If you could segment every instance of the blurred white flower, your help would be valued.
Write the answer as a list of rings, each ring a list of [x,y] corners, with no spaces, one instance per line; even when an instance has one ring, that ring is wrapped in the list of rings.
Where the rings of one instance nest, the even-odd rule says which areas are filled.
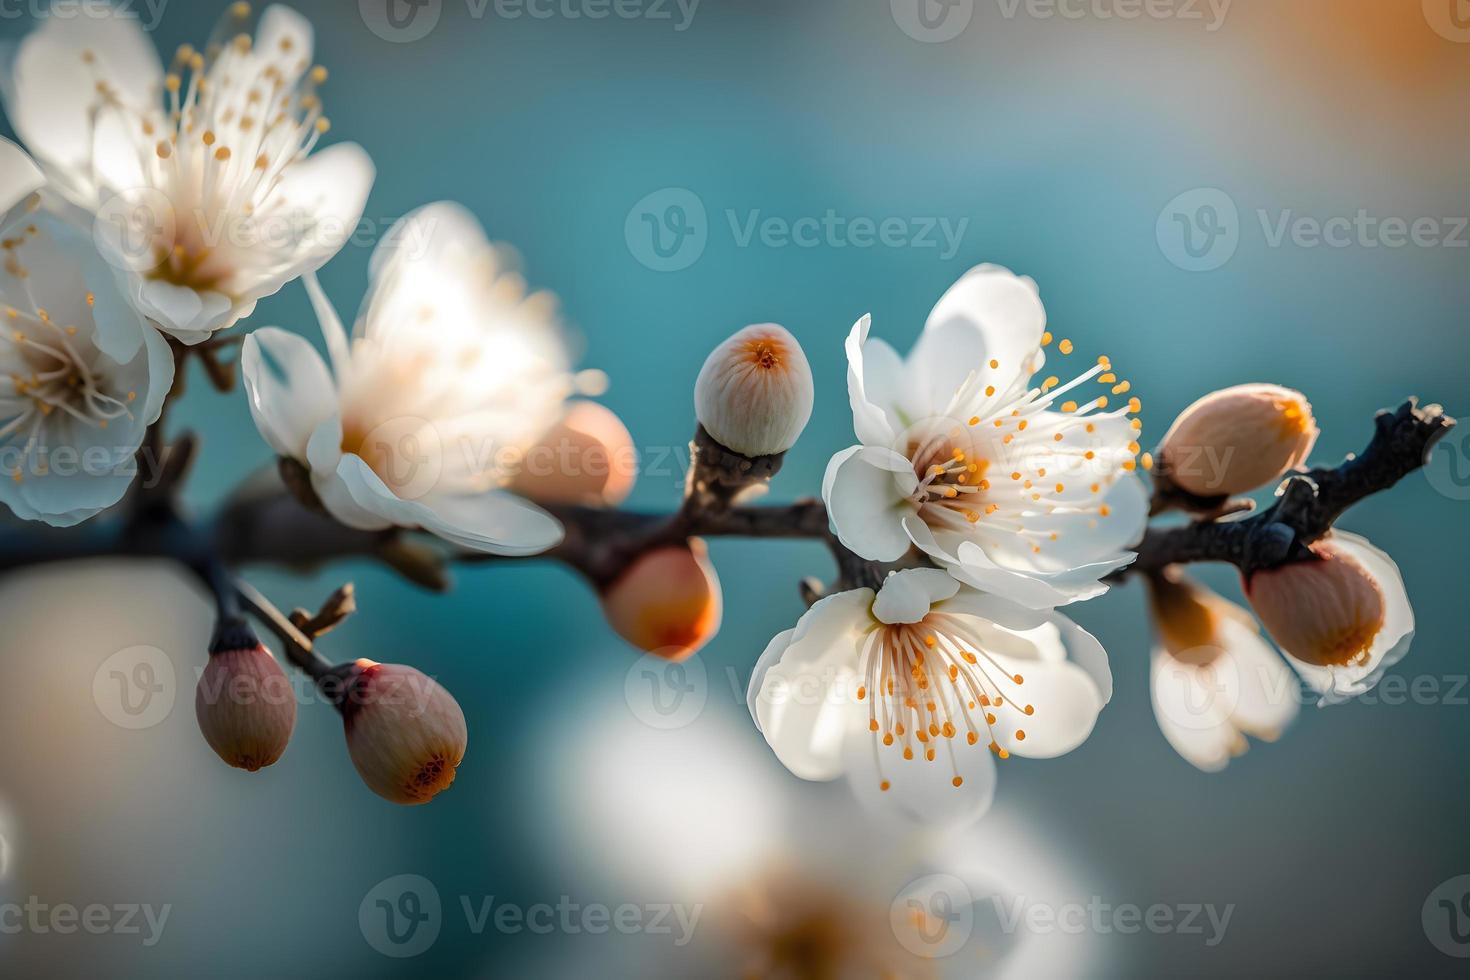
[[[119,502],[136,474],[135,458],[148,426],[157,420],[173,380],[174,362],[166,341],[144,323],[118,290],[110,270],[86,235],[47,214],[32,214],[30,222],[4,228],[0,268],[0,438],[0,500],[21,518],[59,526],[74,525]],[[15,145],[0,140],[0,211],[14,215],[34,193],[37,173]]]
[[[259,329],[246,340],[241,367],[257,427],[276,452],[306,465],[321,501],[340,522],[356,528],[420,527],[466,548],[500,554],[534,554],[558,543],[561,526],[542,510],[501,488],[514,478],[518,458],[559,421],[576,384],[549,293],[526,294],[524,280],[508,270],[473,216],[457,205],[439,202],[417,210],[392,228],[371,259],[369,292],[350,340],[312,275],[306,279],[330,353],[331,371],[306,339],[276,328]]]
[[[359,145],[341,144],[311,153],[328,126],[317,91],[327,72],[312,65],[313,29],[305,19],[285,6],[265,10],[253,40],[247,32],[251,5],[235,2],[208,48],[180,47],[167,74],[137,18],[122,12],[48,17],[19,44],[0,87],[10,120],[49,178],[53,207],[93,232],[135,308],[186,345],[198,343],[253,312],[255,304],[304,272],[318,268],[345,243],[358,223],[374,174],[372,163]]]
[[[1152,702],[1157,722],[1169,743],[1185,759],[1204,772],[1219,771],[1248,748],[1247,735],[1274,742],[1298,714],[1300,688],[1289,668],[1260,634],[1256,622],[1248,613],[1179,573],[1164,577],[1150,577],[1148,583],[1153,617],[1159,640],[1151,661]]]
[[[1057,861],[1055,838],[1041,846],[1033,821],[1019,827],[1002,815],[1007,849],[978,856],[961,835],[932,835],[923,828],[852,819],[846,797],[825,787],[775,778],[744,737],[749,730],[717,702],[687,728],[654,731],[621,706],[600,712],[590,685],[588,698],[566,697],[547,718],[526,771],[553,775],[535,781],[545,796],[530,807],[549,860],[565,864],[583,888],[610,893],[618,904],[644,899],[675,900],[690,928],[687,946],[666,936],[629,937],[622,944],[600,935],[587,949],[597,975],[645,977],[832,977],[955,978],[1042,975],[1014,969],[1019,953],[1036,947],[1016,925],[1006,926],[1010,888],[1051,886],[1043,877]],[[550,971],[539,960],[539,974],[574,975],[575,970]]]
[[[891,574],[879,592],[859,588],[818,601],[792,629],[775,636],[758,663],[747,695],[752,715],[781,762],[801,779],[828,780],[846,774],[858,797],[875,808],[892,810],[925,824],[959,825],[982,816],[992,801],[997,776],[991,754],[1049,758],[1070,752],[1086,740],[1113,690],[1106,654],[1097,640],[1060,614],[1029,610],[1008,600],[967,589],[940,569],[913,569]]]
[[[1296,561],[1279,568],[1255,572],[1244,585],[1250,605],[1302,678],[1321,695],[1319,705],[1340,703],[1372,690],[1387,671],[1408,653],[1415,631],[1415,618],[1403,579],[1394,560],[1362,537],[1336,530],[1310,547],[1316,560]]]
[[[835,533],[847,547],[868,560],[894,561],[915,544],[964,583],[1036,608],[1049,608],[1102,594],[1101,578],[1134,559],[1127,550],[1141,539],[1149,510],[1145,490],[1134,474],[1141,423],[1129,415],[1141,409],[1136,397],[1108,412],[1109,397],[1127,394],[1130,385],[1117,379],[1106,357],[1065,386],[1052,376],[1032,387],[1052,338],[1045,331],[1046,316],[1034,283],[995,266],[981,266],[967,273],[939,300],[907,361],[882,341],[868,339],[869,317],[859,320],[848,339],[849,393],[859,445],[837,454],[829,464],[823,491]],[[1101,395],[1085,395],[1077,390],[1091,381],[1105,386]],[[1070,341],[1059,343],[1063,355],[1072,353]]]

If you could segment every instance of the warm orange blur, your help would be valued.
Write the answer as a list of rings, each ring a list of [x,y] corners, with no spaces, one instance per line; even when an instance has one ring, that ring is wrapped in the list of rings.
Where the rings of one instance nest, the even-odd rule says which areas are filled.
[[[706,545],[699,539],[690,539],[687,547],[678,544],[660,548],[639,557],[602,595],[602,605],[609,624],[620,635],[641,650],[672,660],[684,660],[706,644],[718,631],[722,615],[722,596],[718,578],[708,558]]]

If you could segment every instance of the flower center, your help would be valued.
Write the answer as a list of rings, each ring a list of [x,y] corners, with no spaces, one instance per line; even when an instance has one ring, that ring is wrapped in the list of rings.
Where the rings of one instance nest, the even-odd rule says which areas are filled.
[[[1035,714],[1034,705],[1020,703],[1015,696],[1025,677],[1007,672],[983,647],[980,636],[967,622],[946,613],[933,612],[917,624],[878,625],[869,636],[861,660],[864,681],[856,696],[869,704],[869,732],[886,747],[901,745],[904,760],[912,761],[921,753],[927,762],[936,762],[942,749],[951,767],[955,788],[964,784],[954,757],[953,740],[962,737],[969,747],[978,744],[983,735],[990,749],[1004,760],[1010,753],[995,738],[996,725],[1012,731],[1014,739],[1025,740],[1024,719]],[[886,792],[891,784],[883,777],[880,757],[880,788]]]
[[[22,438],[22,457],[47,451],[48,426],[55,426],[52,435],[65,440],[66,425],[77,424],[103,429],[114,419],[131,415],[130,403],[138,397],[133,390],[120,397],[111,394],[109,382],[99,363],[101,355],[88,343],[78,341],[79,327],[56,322],[47,310],[35,303],[26,284],[30,273],[21,262],[24,239],[8,239],[2,242],[5,271],[19,282],[26,295],[6,295],[4,311],[5,322],[0,337],[0,433],[0,443],[9,444]],[[18,466],[10,475],[15,482],[22,482],[24,466]],[[36,475],[45,475],[46,463],[42,455]],[[30,237],[40,233],[34,225],[25,230]],[[89,292],[84,298],[89,308],[95,300]]]
[[[972,370],[951,399],[944,422],[910,441],[907,454],[921,483],[912,498],[923,520],[937,532],[999,532],[1024,539],[1038,556],[1063,533],[1052,518],[1086,515],[1092,523],[1111,515],[1103,497],[1118,479],[1139,467],[1141,421],[1135,417],[1142,407],[1138,398],[1130,396],[1126,404],[1110,410],[1110,397],[1129,394],[1131,383],[1119,380],[1108,357],[1100,357],[1094,365],[1064,386],[1056,375],[1048,377],[1038,386],[1026,387],[1037,358],[1026,362],[1020,381],[1007,381],[1014,369],[994,358]],[[1109,393],[1082,401],[1073,393],[1093,381],[1106,386]],[[1058,345],[1062,355],[1070,355],[1075,347],[1065,339]],[[1146,470],[1153,462],[1144,454],[1142,464]],[[1044,335],[1043,347],[1052,344],[1051,334]]]
[[[757,367],[764,370],[775,370],[781,367],[787,354],[785,345],[775,338],[762,337],[747,341],[743,347],[750,362]]]

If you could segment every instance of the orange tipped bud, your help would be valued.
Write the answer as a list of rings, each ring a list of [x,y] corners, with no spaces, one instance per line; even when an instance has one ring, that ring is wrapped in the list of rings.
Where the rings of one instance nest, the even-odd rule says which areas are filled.
[[[273,764],[283,755],[293,731],[297,710],[296,699],[288,677],[270,652],[257,643],[253,648],[220,651],[211,655],[196,688],[196,717],[204,738],[220,758],[231,766],[253,772]]]
[[[342,709],[350,757],[368,788],[389,801],[405,805],[424,804],[452,784],[468,743],[464,713],[451,694],[431,678],[412,667],[361,660],[356,663],[344,693]]]
[[[1387,605],[1382,587],[1362,563],[1327,539],[1312,547],[1317,559],[1292,563],[1276,569],[1254,573],[1247,584],[1247,594],[1255,612],[1283,650],[1303,662],[1320,667],[1358,666],[1366,662],[1385,623]]]
[[[1174,485],[1197,496],[1210,497],[1248,493],[1274,481],[1306,461],[1319,435],[1310,404],[1301,393],[1275,385],[1249,384],[1213,392],[1193,404],[1181,414],[1164,438],[1160,451],[1160,465]]]
[[[1220,600],[1184,577],[1148,576],[1148,591],[1151,610],[1163,649],[1175,660],[1195,666],[1206,666],[1218,657],[1221,652],[1219,636]]]
[[[595,402],[580,401],[572,403],[561,421],[527,452],[510,487],[513,491],[538,502],[609,506],[621,503],[632,490],[637,474],[636,452],[631,435],[616,414]]]
[[[640,649],[673,660],[684,660],[703,646],[718,632],[722,614],[722,596],[718,578],[707,556],[707,548],[702,540],[692,538],[687,545],[669,545],[639,556],[602,594],[603,610],[611,626],[619,635]]]
[[[794,445],[811,416],[815,388],[807,358],[793,335],[777,324],[760,324],[744,328],[723,342],[709,355],[698,376],[695,387],[696,418],[709,434],[724,447],[746,456],[765,456],[783,453]]]

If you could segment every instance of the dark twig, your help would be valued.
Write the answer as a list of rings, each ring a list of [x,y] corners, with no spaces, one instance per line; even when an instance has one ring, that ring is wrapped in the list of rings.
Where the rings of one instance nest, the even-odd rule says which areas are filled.
[[[1152,573],[1174,564],[1209,561],[1233,563],[1246,574],[1308,557],[1308,546],[1328,533],[1344,511],[1368,496],[1389,489],[1406,476],[1422,467],[1436,442],[1456,424],[1437,404],[1421,408],[1412,398],[1395,410],[1378,413],[1373,437],[1366,449],[1337,467],[1316,469],[1288,479],[1271,508],[1241,520],[1201,521],[1173,528],[1150,528],[1138,549],[1138,561],[1113,577],[1117,580],[1134,573]]]

